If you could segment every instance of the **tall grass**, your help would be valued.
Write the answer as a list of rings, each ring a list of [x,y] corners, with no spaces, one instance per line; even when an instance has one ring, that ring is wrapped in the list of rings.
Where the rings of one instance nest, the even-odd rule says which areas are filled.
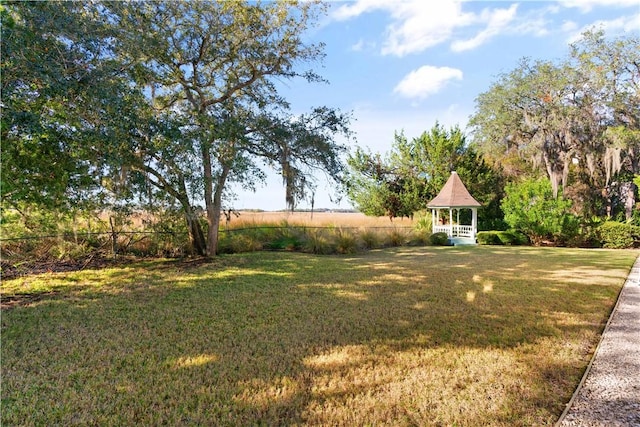
[[[262,248],[273,250],[299,251],[317,254],[350,254],[362,250],[404,245],[410,242],[414,244],[428,244],[424,231],[413,229],[409,220],[392,222],[387,218],[371,218],[358,213],[315,213],[313,219],[308,212],[287,213],[283,212],[250,212],[248,218],[243,214],[237,219],[230,222],[221,234],[220,243],[221,252],[228,253],[250,252]]]
[[[396,218],[392,221],[387,217],[373,217],[367,216],[361,213],[341,212],[303,212],[259,212],[241,211],[239,217],[232,219],[228,225],[231,228],[238,228],[251,227],[257,224],[261,224],[280,225],[283,221],[292,226],[323,227],[327,226],[342,227],[353,227],[357,228],[362,227],[412,227],[415,225],[415,221],[408,218]]]
[[[38,223],[45,224],[39,228],[44,234],[53,233],[53,237],[3,241],[0,247],[0,256],[3,260],[3,265],[17,271],[27,271],[37,265],[73,262],[84,264],[86,260],[125,255],[144,257],[183,257],[192,254],[188,234],[181,216],[175,212],[170,212],[157,217],[139,214],[126,215],[121,213],[116,217],[112,227],[107,214],[97,217],[60,217],[58,222],[52,215],[43,214]],[[342,213],[322,212],[313,214],[306,212],[241,212],[240,216],[222,224],[219,236],[219,252],[223,254],[250,252],[263,250],[298,251],[327,254],[352,253],[359,249],[368,249],[389,246],[388,240],[383,236],[386,228],[411,227],[412,222],[407,219],[396,219],[393,223],[387,218],[371,218],[359,213]],[[0,235],[3,239],[21,237],[34,237],[18,219],[15,213],[9,213],[0,225]],[[372,230],[360,240],[360,230]]]
[[[377,248],[381,246],[381,236],[375,230],[362,227],[358,232],[358,237],[361,244],[360,244],[363,249],[372,249]]]

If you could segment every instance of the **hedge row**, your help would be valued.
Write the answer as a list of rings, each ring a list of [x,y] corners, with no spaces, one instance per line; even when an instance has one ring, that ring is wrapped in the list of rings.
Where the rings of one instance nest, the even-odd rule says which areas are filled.
[[[558,240],[570,246],[591,247],[599,247],[617,249],[626,249],[640,246],[640,227],[632,224],[612,221],[607,221],[598,226],[590,232],[573,236],[566,236]],[[478,245],[524,245],[529,243],[529,239],[522,233],[515,231],[482,231],[477,234]]]
[[[482,231],[477,233],[477,242],[481,245],[525,245],[529,243],[527,237],[523,234],[516,231]]]
[[[628,223],[623,223],[611,221],[607,221],[598,227],[597,233],[602,247],[607,248],[620,249],[631,248],[640,243],[640,226],[636,226]]]

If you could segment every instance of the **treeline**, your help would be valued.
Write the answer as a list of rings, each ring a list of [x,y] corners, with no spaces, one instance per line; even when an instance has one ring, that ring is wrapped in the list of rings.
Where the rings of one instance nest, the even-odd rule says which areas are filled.
[[[339,182],[343,168],[339,157],[347,148],[335,138],[350,137],[350,116],[328,106],[319,106],[303,114],[293,114],[288,102],[278,91],[279,83],[295,79],[324,82],[311,68],[323,58],[323,45],[307,44],[302,38],[308,27],[315,25],[327,7],[319,2],[118,2],[20,1],[0,4],[2,56],[2,207],[26,214],[35,209],[81,211],[144,209],[155,215],[179,210],[195,254],[215,256],[221,212],[234,202],[230,184],[253,188],[266,177],[267,169],[282,174],[286,202],[291,209],[315,192],[314,171],[323,171],[328,178]]]
[[[436,123],[432,129],[412,139],[398,132],[391,153],[349,152],[343,141],[351,140],[350,115],[324,105],[294,115],[287,100],[278,92],[279,82],[300,79],[313,83],[325,82],[313,69],[323,56],[323,46],[304,42],[304,33],[319,21],[328,6],[320,2],[4,2],[1,6],[1,117],[2,163],[0,182],[3,236],[22,230],[31,235],[62,227],[104,212],[112,212],[113,224],[103,224],[108,230],[135,211],[145,211],[155,222],[145,225],[187,235],[188,253],[211,256],[218,253],[221,216],[233,208],[232,184],[254,189],[271,169],[282,175],[285,201],[292,210],[304,199],[313,202],[316,190],[315,173],[320,171],[348,195],[357,209],[370,215],[396,217],[417,215],[444,184],[451,170],[456,170],[476,199],[483,204],[478,221],[482,230],[513,229],[526,233],[534,243],[589,241],[589,231],[608,219],[638,225],[637,193],[640,156],[640,43],[636,34],[608,40],[602,32],[587,32],[572,48],[567,58],[554,62],[525,59],[478,96],[468,135],[458,128],[446,129]]]
[[[527,235],[534,244],[569,244],[583,246],[599,246],[610,240],[599,235],[597,228],[608,220],[623,223],[622,228],[606,226],[606,230],[623,230],[628,246],[640,238],[634,226],[640,226],[640,207],[637,202],[640,179],[640,40],[636,34],[609,39],[600,31],[589,31],[571,47],[568,57],[555,62],[523,59],[514,70],[500,75],[487,91],[477,96],[475,112],[470,119],[469,137],[457,127],[446,129],[437,123],[429,130],[410,140],[402,133],[397,132],[391,153],[373,153],[359,150],[349,155],[346,188],[350,198],[358,208],[369,215],[408,216],[425,209],[428,202],[435,197],[452,170],[456,170],[474,197],[484,205],[479,214],[479,229],[484,230],[505,230],[509,228]]]

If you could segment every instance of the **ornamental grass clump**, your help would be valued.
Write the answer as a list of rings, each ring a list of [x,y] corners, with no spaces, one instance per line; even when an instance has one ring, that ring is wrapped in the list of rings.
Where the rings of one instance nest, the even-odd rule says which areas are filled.
[[[407,241],[407,236],[404,230],[398,228],[394,228],[389,230],[384,237],[384,245],[386,246],[395,247],[404,245]]]
[[[332,240],[323,229],[305,229],[304,238],[302,248],[303,251],[315,254],[329,254],[336,253],[335,246],[333,245]]]
[[[335,249],[338,254],[352,254],[358,251],[357,239],[356,235],[351,230],[347,230],[340,228],[336,228],[332,230],[332,238]]]
[[[361,228],[358,233],[358,239],[360,243],[360,247],[366,250],[372,249],[380,247],[382,240],[379,234],[376,230],[368,228]]]

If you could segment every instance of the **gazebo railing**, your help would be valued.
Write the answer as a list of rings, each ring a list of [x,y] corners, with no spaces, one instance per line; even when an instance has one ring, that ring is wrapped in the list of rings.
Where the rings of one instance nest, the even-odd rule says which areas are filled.
[[[475,237],[473,233],[473,226],[469,225],[460,225],[452,224],[450,225],[438,225],[434,226],[432,232],[434,233],[441,232],[445,233],[450,237],[466,237],[471,238]]]

